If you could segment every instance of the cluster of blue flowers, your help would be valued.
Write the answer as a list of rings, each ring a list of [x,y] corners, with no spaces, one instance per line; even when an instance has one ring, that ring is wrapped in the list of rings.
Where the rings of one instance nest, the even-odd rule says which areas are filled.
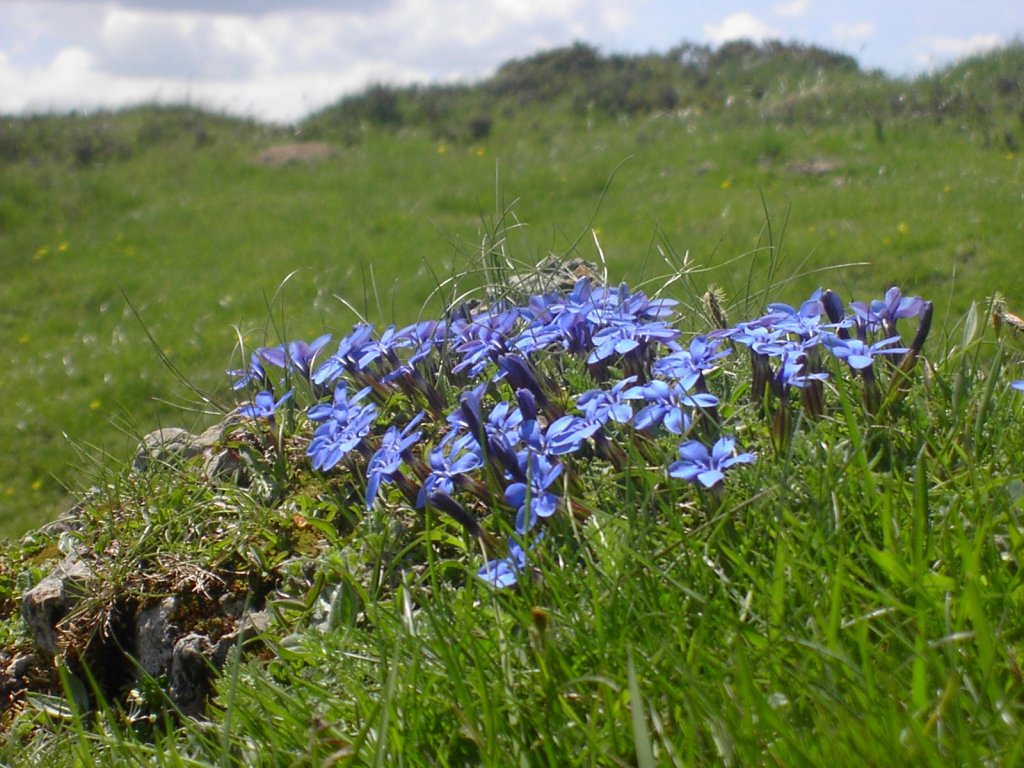
[[[647,444],[659,436],[681,441],[667,475],[718,492],[729,468],[756,461],[752,453],[737,451],[734,438],[721,432],[718,397],[709,391],[706,380],[739,345],[749,348],[753,369],[753,396],[762,403],[769,392],[785,404],[791,389],[818,391],[829,375],[820,358],[823,349],[873,385],[876,358],[886,358],[901,366],[920,351],[931,315],[931,304],[891,289],[883,300],[844,308],[832,292],[820,291],[798,308],[773,303],[764,317],[684,341],[673,323],[675,300],[648,297],[643,291],[600,286],[582,278],[570,292],[532,296],[523,306],[496,305],[471,311],[462,307],[445,318],[377,332],[369,324],[357,324],[326,359],[318,362],[331,337],[256,349],[244,370],[232,371],[237,389],[250,388],[257,392],[242,414],[270,422],[285,401],[294,407],[292,390],[276,400],[268,365],[307,382],[315,400],[304,413],[316,426],[306,450],[314,468],[325,473],[349,459],[365,473],[367,510],[380,500],[383,486],[394,485],[417,509],[428,505],[456,519],[472,533],[483,535],[473,508],[507,507],[515,516],[508,554],[485,563],[478,576],[498,588],[514,584],[528,566],[528,551],[541,537],[542,522],[574,503],[568,497],[578,462],[598,459],[622,469],[629,460],[622,447],[627,439]],[[917,318],[919,329],[910,346],[904,346],[895,324],[903,318]],[[589,381],[583,392],[568,391],[567,378]]]

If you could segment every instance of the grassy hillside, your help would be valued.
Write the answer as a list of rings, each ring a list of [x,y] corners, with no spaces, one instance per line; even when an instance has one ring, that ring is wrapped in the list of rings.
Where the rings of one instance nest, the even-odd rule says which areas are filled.
[[[286,131],[184,109],[142,109],[103,115],[6,118],[0,124],[0,345],[8,354],[0,379],[0,433],[8,443],[0,459],[1,531],[12,535],[45,521],[68,503],[63,486],[84,483],[104,450],[123,462],[140,435],[159,426],[207,424],[192,386],[209,396],[208,412],[232,403],[224,370],[241,362],[236,346],[347,331],[356,317],[340,297],[373,322],[407,322],[423,311],[435,315],[448,298],[435,288],[454,272],[479,267],[483,250],[529,265],[553,251],[598,259],[595,233],[613,279],[656,280],[687,266],[698,284],[717,282],[736,305],[758,305],[769,282],[774,298],[796,302],[825,282],[848,298],[874,296],[892,282],[936,300],[938,324],[949,330],[966,307],[1000,290],[1024,306],[1024,275],[1018,267],[1024,224],[1021,212],[1024,50],[1016,45],[910,83],[858,71],[855,62],[814,49],[736,44],[713,51],[687,45],[660,57],[602,57],[583,45],[506,65],[489,81],[468,88],[371,89]],[[328,140],[338,153],[324,162],[270,168],[255,161],[260,149],[298,139]]]
[[[511,64],[477,88],[370,92],[300,126],[318,162],[274,166],[263,152],[295,135],[187,110],[137,110],[116,115],[12,121],[5,130],[2,216],[4,385],[4,491],[12,533],[54,514],[70,462],[96,487],[73,514],[11,542],[0,553],[0,764],[60,766],[531,765],[1019,765],[1024,749],[1022,516],[1024,508],[1024,336],[1000,304],[989,328],[987,297],[997,290],[1021,310],[1021,50],[1013,47],[913,83],[893,83],[815,48],[740,45],[632,59],[598,57],[582,45]],[[444,319],[385,332],[385,323],[434,318],[497,275],[555,252],[603,262],[616,288],[585,283],[514,305],[459,303]],[[204,426],[239,399],[249,405],[219,425],[215,439],[179,440],[132,472],[121,468],[139,434],[164,425]],[[332,331],[331,358],[312,367],[299,344],[246,354],[255,345],[316,336]],[[453,110],[438,124],[415,112],[442,96]],[[228,390],[227,367],[250,369],[240,393]],[[593,105],[596,92],[623,97]]]

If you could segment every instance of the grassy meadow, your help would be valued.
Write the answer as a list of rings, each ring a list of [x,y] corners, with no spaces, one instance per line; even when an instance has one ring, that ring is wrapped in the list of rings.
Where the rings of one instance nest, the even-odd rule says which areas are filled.
[[[210,721],[178,718],[153,685],[135,694],[147,715],[93,690],[94,720],[73,712],[86,677],[69,661],[63,683],[7,713],[0,760],[59,765],[847,765],[1011,765],[1024,753],[1019,515],[1024,475],[1019,396],[1005,384],[1024,375],[1019,351],[995,339],[986,319],[992,295],[1001,291],[1011,310],[1024,308],[1024,51],[1018,45],[909,83],[857,71],[841,61],[787,70],[787,51],[736,48],[700,86],[655,109],[600,107],[573,94],[518,100],[498,88],[552,59],[513,63],[479,89],[423,91],[370,92],[286,130],[180,108],[147,107],[108,115],[8,118],[0,126],[0,346],[9,356],[1,374],[0,533],[15,537],[57,516],[83,487],[101,485],[103,503],[84,512],[91,547],[132,553],[113,569],[137,602],[165,592],[169,583],[131,575],[151,562],[191,562],[213,573],[247,572],[269,603],[280,593],[273,636],[254,657],[232,656],[214,691]],[[749,359],[737,351],[713,383],[723,416],[759,461],[730,471],[724,497],[669,480],[652,457],[672,454],[671,439],[630,454],[631,464],[579,473],[586,518],[559,513],[535,561],[542,576],[499,591],[476,579],[480,542],[434,510],[417,518],[395,492],[370,515],[348,480],[320,478],[291,443],[256,430],[278,484],[270,495],[205,488],[188,466],[144,478],[117,475],[142,435],[161,426],[205,427],[240,400],[225,370],[244,366],[253,347],[332,332],[336,342],[361,318],[382,327],[439,317],[452,302],[488,283],[495,262],[528,268],[553,252],[605,264],[611,281],[676,299],[685,332],[710,331],[700,299],[711,284],[721,289],[729,322],[754,319],[773,301],[798,305],[822,285],[846,301],[879,298],[894,284],[935,304],[931,334],[908,382],[887,367],[891,397],[880,408],[861,405],[863,378],[832,361],[825,419],[796,418],[791,441],[780,439],[749,399]],[[12,649],[26,642],[14,609],[16,590],[38,581],[63,542],[39,534],[0,567],[1,632]],[[266,147],[303,140],[326,141],[334,157],[273,168],[256,160]],[[282,564],[315,533],[318,577],[306,584]],[[441,127],[421,116],[430,95],[452,101]],[[483,512],[488,533],[504,537],[510,526]],[[289,439],[308,442],[308,423],[299,416]]]

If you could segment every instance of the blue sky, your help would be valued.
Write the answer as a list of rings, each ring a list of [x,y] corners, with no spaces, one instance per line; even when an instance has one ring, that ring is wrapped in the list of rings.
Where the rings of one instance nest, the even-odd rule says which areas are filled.
[[[910,76],[1024,36],[1023,0],[858,0],[766,0],[687,2],[659,0],[181,0],[0,0],[0,114],[123,106],[144,101],[188,102],[228,112],[278,122],[291,122],[371,83],[447,82],[472,80],[488,75],[505,60],[582,40],[607,53],[662,52],[683,41],[716,45],[737,38],[792,40],[850,53],[867,69],[878,68],[896,76]]]

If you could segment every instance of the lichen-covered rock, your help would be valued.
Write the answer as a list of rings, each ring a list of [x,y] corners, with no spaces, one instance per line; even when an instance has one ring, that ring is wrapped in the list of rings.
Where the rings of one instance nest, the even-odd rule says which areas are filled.
[[[223,667],[232,648],[237,644],[246,643],[269,627],[269,616],[264,612],[250,612],[242,617],[234,630],[215,641],[205,634],[198,632],[189,632],[174,640],[167,672],[169,697],[182,712],[191,716],[200,716],[204,711],[206,698],[209,694],[212,675]]]
[[[236,449],[226,444],[232,433],[244,420],[236,409],[220,421],[198,434],[191,433],[184,429],[175,427],[162,428],[146,435],[140,443],[132,462],[133,470],[144,473],[154,466],[166,465],[200,456],[203,474],[207,480],[219,482],[232,482],[244,486],[249,480],[247,464]]]
[[[140,611],[136,617],[135,636],[136,658],[142,670],[153,678],[167,674],[171,664],[175,642],[181,633],[180,628],[174,623],[173,618],[178,608],[179,600],[171,595]]]
[[[191,632],[181,637],[174,643],[168,675],[168,693],[171,699],[184,714],[194,716],[202,714],[209,691],[209,681],[213,663],[212,658],[216,646],[205,634]]]
[[[71,553],[41,581],[23,596],[21,614],[32,633],[36,646],[51,657],[60,652],[59,633],[59,624],[79,599],[87,592],[89,583],[94,579],[93,570],[77,554]]]
[[[38,690],[47,686],[50,681],[43,679],[46,672],[54,669],[52,664],[46,664],[33,653],[12,655],[5,652],[0,654],[0,713],[9,711],[27,690],[34,688]]]
[[[171,461],[187,459],[199,453],[199,449],[192,434],[182,428],[170,427],[156,430],[144,436],[133,459],[132,466],[136,471],[144,472],[153,464],[165,464]]]

